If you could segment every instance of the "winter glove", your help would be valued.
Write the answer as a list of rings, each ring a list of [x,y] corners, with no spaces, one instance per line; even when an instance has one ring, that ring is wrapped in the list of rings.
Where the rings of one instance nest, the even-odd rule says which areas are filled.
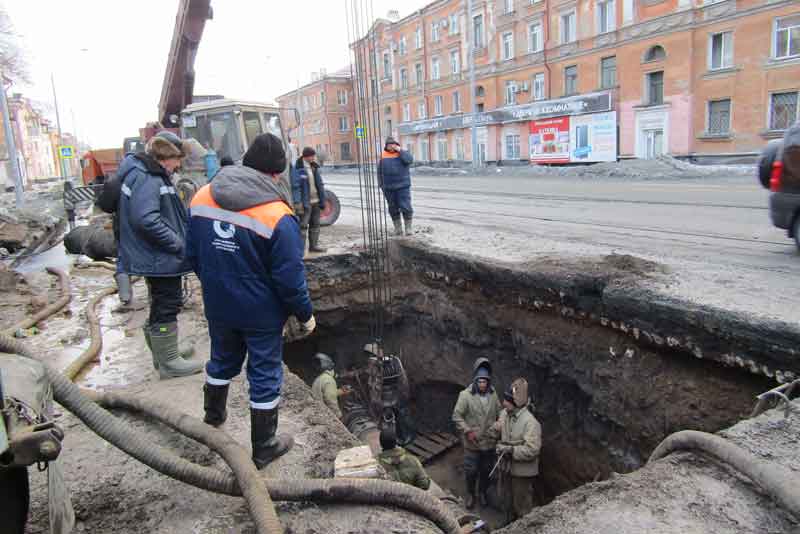
[[[469,442],[476,443],[477,441],[477,435],[476,431],[472,430],[466,432],[466,438]]]
[[[310,334],[315,330],[316,326],[316,321],[313,315],[312,315],[308,321],[304,323],[302,323],[302,327],[305,335],[309,335]]]
[[[503,444],[501,443],[496,446],[496,453],[499,455],[505,454],[509,454],[513,452],[513,446],[511,445]]]

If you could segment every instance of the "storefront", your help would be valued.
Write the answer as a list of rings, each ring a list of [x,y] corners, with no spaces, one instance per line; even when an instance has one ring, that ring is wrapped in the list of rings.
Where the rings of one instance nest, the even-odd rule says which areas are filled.
[[[600,92],[559,99],[506,107],[475,114],[461,114],[400,124],[397,128],[403,144],[418,144],[420,160],[425,156],[435,160],[460,159],[457,151],[446,152],[447,143],[444,141],[447,131],[456,130],[455,137],[465,140],[467,148],[471,147],[469,132],[472,125],[477,125],[479,158],[483,161],[505,160],[510,161],[528,160],[538,163],[558,163],[612,161],[617,159],[617,118],[611,92]],[[432,143],[438,148],[433,151]]]

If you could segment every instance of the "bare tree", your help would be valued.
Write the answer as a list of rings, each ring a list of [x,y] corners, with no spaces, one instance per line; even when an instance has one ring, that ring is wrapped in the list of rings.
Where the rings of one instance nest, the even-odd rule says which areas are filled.
[[[24,50],[20,43],[19,35],[15,32],[13,24],[5,8],[0,4],[0,71],[4,77],[13,81],[28,84],[31,82],[29,64]]]

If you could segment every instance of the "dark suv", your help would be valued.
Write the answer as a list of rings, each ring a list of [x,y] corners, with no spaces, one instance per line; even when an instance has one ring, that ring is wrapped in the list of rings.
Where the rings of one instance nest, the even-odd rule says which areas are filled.
[[[769,201],[770,217],[775,227],[788,230],[788,236],[794,240],[799,251],[800,249],[800,143],[794,142],[790,145],[786,142],[794,132],[794,137],[800,137],[800,125],[796,125],[789,131],[783,141],[772,142],[764,149],[759,166],[759,176],[761,183],[771,191]]]

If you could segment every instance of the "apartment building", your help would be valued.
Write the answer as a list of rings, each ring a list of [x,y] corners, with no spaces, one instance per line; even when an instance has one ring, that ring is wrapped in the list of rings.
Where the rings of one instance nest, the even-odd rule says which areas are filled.
[[[789,0],[474,0],[472,13],[467,13],[466,0],[438,0],[400,20],[378,19],[365,37],[353,44],[361,86],[369,95],[378,94],[379,108],[372,107],[370,116],[378,117],[383,135],[393,134],[420,161],[471,161],[471,126],[476,124],[477,157],[484,161],[563,163],[613,160],[619,157],[652,158],[664,153],[698,160],[751,157],[797,119],[800,88],[800,1]],[[476,84],[473,103],[469,81],[469,38],[473,40]]]
[[[283,113],[284,124],[289,130],[292,141],[301,151],[304,146],[314,147],[321,161],[330,165],[345,165],[354,163],[354,140],[353,136],[354,108],[352,82],[349,67],[330,75],[323,72],[313,74],[311,82],[281,96],[276,99],[280,107],[285,109]]]

